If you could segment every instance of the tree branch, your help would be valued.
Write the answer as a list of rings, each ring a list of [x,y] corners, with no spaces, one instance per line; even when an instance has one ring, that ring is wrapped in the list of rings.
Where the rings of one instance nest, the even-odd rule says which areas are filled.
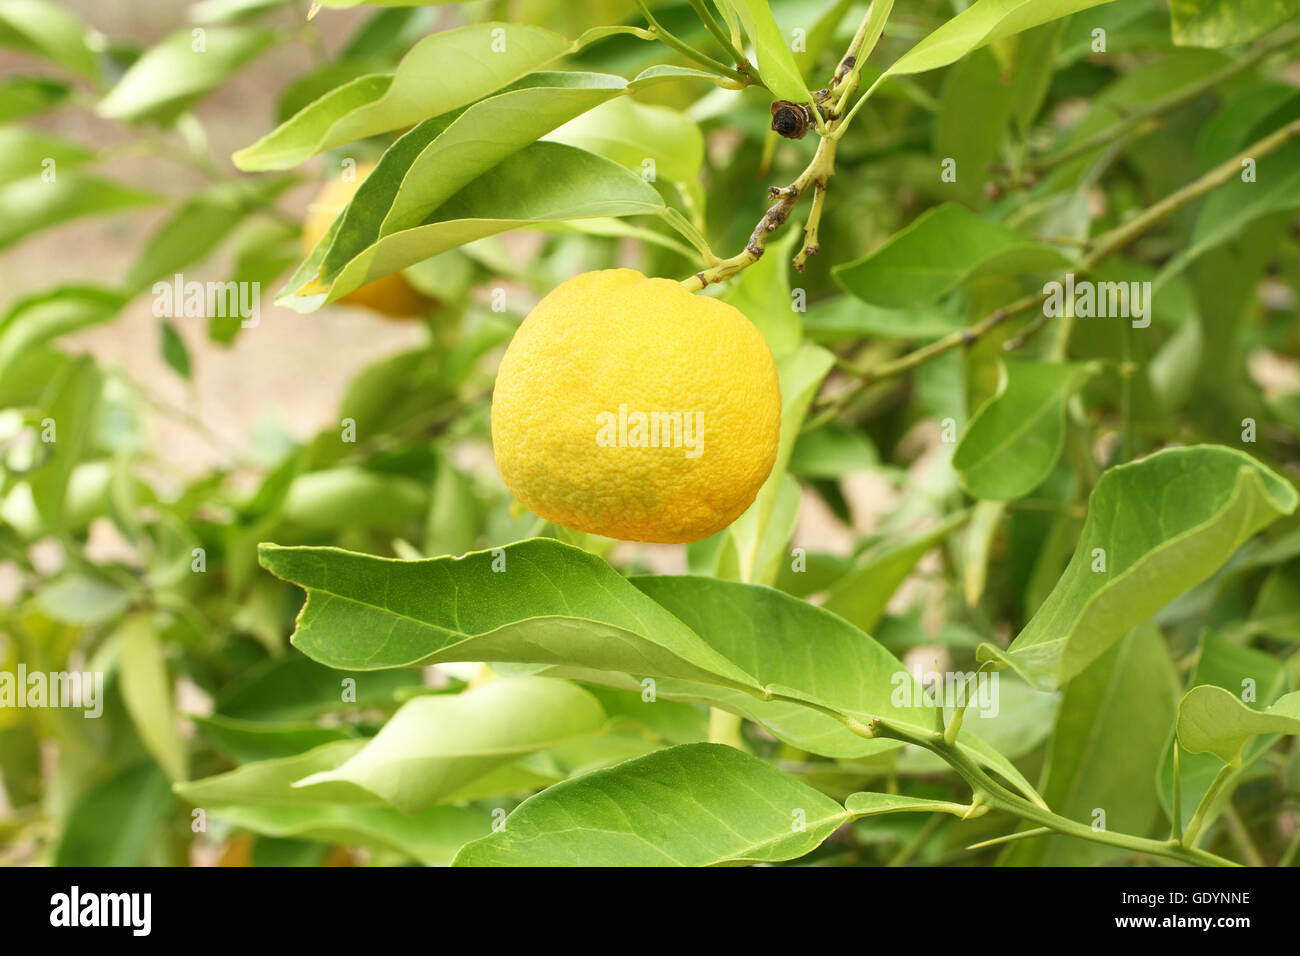
[[[1228,64],[1219,70],[1181,89],[1172,92],[1126,114],[1121,121],[1095,135],[1055,153],[1029,161],[1025,167],[1040,172],[1055,168],[1104,146],[1139,128],[1145,123],[1168,112],[1252,68],[1267,57],[1300,41],[1300,32],[1290,30],[1274,35],[1247,56]]]
[[[829,88],[832,99],[838,89],[840,95],[831,106],[828,116],[823,116],[821,102],[809,104],[821,132],[817,150],[809,165],[788,187],[769,187],[769,196],[777,201],[763,214],[742,251],[680,282],[689,291],[698,291],[712,284],[730,279],[763,256],[769,236],[784,224],[800,198],[811,189],[814,193],[812,208],[804,233],[804,241],[793,263],[802,272],[808,258],[819,251],[818,231],[825,193],[830,178],[834,173],[835,152],[838,141],[835,131],[842,119],[838,108],[856,89],[866,45],[874,40],[872,26],[881,22],[871,16],[876,4],[885,0],[875,0],[863,19],[836,71]]]
[[[1300,136],[1300,118],[1273,132],[1202,176],[1151,206],[1132,219],[1097,237],[1092,250],[1072,271],[1075,277],[1088,274],[1104,261],[1146,234],[1173,214],[1239,174],[1244,160],[1261,158]],[[958,347],[970,347],[980,338],[1012,317],[1027,311],[1047,298],[1047,293],[1032,293],[1000,308],[974,325],[948,335],[891,361],[863,372],[856,383],[838,395],[820,402],[821,411],[804,425],[803,431],[810,431],[835,418],[851,400],[870,384],[905,372]],[[1020,335],[1006,345],[1008,350],[1020,347],[1047,323],[1048,316],[1044,312],[1021,331]]]

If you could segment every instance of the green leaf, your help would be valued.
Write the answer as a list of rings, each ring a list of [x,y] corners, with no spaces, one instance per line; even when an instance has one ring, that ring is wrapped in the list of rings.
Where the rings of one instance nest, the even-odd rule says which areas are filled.
[[[412,671],[395,671],[345,673],[322,666],[300,655],[293,655],[282,659],[266,661],[248,671],[240,680],[228,685],[215,702],[220,715],[247,720],[286,721],[306,719],[343,709],[345,691],[349,692],[347,707],[375,708],[392,707],[399,689],[421,686],[420,674]]]
[[[1090,97],[1087,112],[1070,127],[1057,146],[1058,152],[1094,138],[1143,107],[1155,104],[1229,63],[1226,55],[1208,50],[1188,49],[1136,66]],[[1065,163],[1049,177],[1059,189],[1077,186],[1106,147],[1098,146],[1095,150]],[[1109,47],[1113,50],[1117,42],[1117,35],[1133,30],[1131,26],[1122,27],[1111,26],[1107,35]],[[1051,163],[1054,152],[1048,152],[1044,160]],[[1124,4],[1118,4],[1110,10],[1115,13]],[[1108,11],[1097,11],[1099,18]],[[1098,24],[1097,29],[1105,29],[1105,24]]]
[[[409,477],[350,466],[344,466],[301,474],[290,485],[282,507],[283,518],[303,528],[315,531],[340,531],[347,528],[358,527],[398,530],[423,516],[428,506],[429,492],[423,483]]]
[[[99,115],[108,119],[127,120],[152,119],[169,122],[227,79],[233,73],[267,49],[278,36],[273,30],[260,27],[208,27],[198,31],[183,29],[171,34],[136,60],[97,107]]]
[[[248,763],[230,771],[196,780],[174,784],[173,791],[192,804],[201,807],[224,804],[258,806],[315,806],[337,804],[368,806],[383,805],[380,798],[348,782],[320,783],[310,787],[294,787],[295,782],[316,773],[334,769],[359,751],[367,742],[362,739],[333,741],[295,755]]]
[[[862,818],[900,812],[916,812],[949,813],[960,817],[966,815],[970,809],[967,805],[946,801],[920,798],[902,795],[868,792],[857,792],[850,795],[845,802],[845,807],[854,818]]]
[[[865,723],[882,716],[929,733],[933,726],[933,707],[924,704],[921,689],[904,666],[870,636],[823,609],[769,588],[694,576],[647,576],[631,578],[632,583],[694,629],[717,651],[754,675],[761,685],[815,705],[754,699],[751,695],[687,682],[659,680],[656,692],[659,697],[693,700],[723,707],[762,724],[777,737],[801,749],[836,758],[859,757],[897,747],[897,741],[885,738],[864,738],[848,730],[841,721],[815,708],[829,708]],[[958,737],[958,746],[979,763],[991,768],[1035,800],[1032,788],[1009,761],[966,729]]]
[[[989,51],[977,51],[957,63],[944,76],[939,110],[935,117],[932,138],[934,155],[956,162],[956,181],[945,185],[952,195],[974,203],[981,200],[990,165],[1001,158],[1002,147],[1011,118],[1015,88],[1005,80],[1002,67]]]
[[[792,473],[809,478],[839,479],[854,473],[873,470],[880,465],[880,454],[870,439],[860,431],[844,426],[831,424],[798,436],[791,454],[789,468]]]
[[[708,646],[701,638],[593,555],[553,540],[531,539],[490,551],[474,552],[464,557],[403,562],[355,554],[331,548],[287,548],[264,544],[258,553],[262,564],[274,574],[308,590],[307,602],[299,616],[292,643],[311,658],[333,667],[368,670],[450,661],[503,661],[571,665],[712,682],[756,691],[754,679]]]
[[[9,123],[44,112],[67,99],[71,92],[71,87],[64,83],[41,77],[12,76],[0,79],[0,123]]]
[[[824,344],[870,337],[897,339],[934,339],[960,330],[965,324],[965,316],[957,311],[936,305],[910,309],[886,309],[870,305],[852,296],[837,296],[829,301],[813,304],[803,318],[804,333],[810,338]]]
[[[103,38],[88,28],[76,17],[58,5],[44,0],[4,0],[0,5],[0,45],[39,55],[92,79],[97,76],[95,49],[103,43]]]
[[[1088,515],[1073,557],[1058,583],[1026,627],[1005,651],[988,644],[980,646],[980,660],[997,659],[1013,667],[1033,685],[1048,689],[1066,684],[1126,633],[1212,573],[1259,529],[1296,509],[1297,493],[1291,485],[1244,453],[1217,445],[1169,449],[1105,472],[1090,496]]]
[[[1111,2],[1111,0],[978,0],[926,37],[886,70],[884,75],[914,74],[942,67],[957,61],[976,49],[1017,33],[1076,12]]]
[[[266,723],[213,715],[208,717],[190,716],[201,734],[241,764],[290,756],[336,741],[356,739],[357,731],[349,726],[327,727],[304,721]]]
[[[6,211],[0,222],[0,249],[25,239],[40,231],[73,219],[116,212],[157,202],[157,197],[151,193],[73,172],[59,175],[54,181],[47,182],[39,174],[10,182],[0,187],[0,207]]]
[[[1007,362],[999,367],[999,389],[974,415],[955,450],[952,462],[967,493],[976,498],[1004,501],[1023,497],[1041,484],[1056,466],[1065,442],[1067,401],[1085,382],[1100,371],[1100,364]]]
[[[425,528],[424,550],[427,555],[438,556],[463,554],[474,547],[483,526],[483,508],[474,493],[472,479],[458,470],[446,456],[441,456],[439,462]]]
[[[50,396],[43,410],[42,431],[53,440],[44,443],[49,455],[28,479],[34,502],[47,531],[61,529],[64,525],[67,509],[69,481],[75,467],[88,456],[92,447],[95,421],[103,383],[102,374],[91,358],[83,357],[69,363],[59,380],[50,385]]]
[[[126,303],[128,297],[122,292],[92,286],[70,285],[19,299],[0,319],[0,381],[9,380],[40,346],[65,334],[112,319]]]
[[[1227,95],[1217,114],[1208,120],[1199,134],[1196,153],[1202,169],[1208,170],[1227,161],[1260,136],[1272,120],[1286,120],[1295,117],[1300,109],[1300,90],[1288,85],[1258,79],[1231,95]]]
[[[1158,629],[1148,621],[1112,647],[1067,687],[1059,710],[1046,763],[1049,771],[1042,795],[1057,814],[1090,825],[1099,822],[1095,811],[1103,810],[1106,830],[1144,835],[1152,830],[1160,809],[1151,777],[1151,769],[1158,761],[1176,712],[1177,675]],[[1093,866],[1122,854],[1121,850],[1063,836],[1049,836],[1014,844],[1000,862],[1018,866]]]
[[[796,858],[814,849],[850,816],[840,804],[754,757],[725,745],[695,744],[668,749],[558,784],[528,799],[507,817],[503,829],[464,847],[453,862],[458,866],[696,866],[780,861]]]
[[[1260,159],[1255,168],[1255,181],[1247,182],[1237,177],[1220,186],[1207,199],[1196,220],[1189,243],[1171,258],[1154,281],[1154,287],[1157,291],[1173,277],[1181,273],[1194,261],[1205,253],[1235,238],[1260,218],[1278,212],[1300,208],[1300,141]]]
[[[969,520],[971,513],[964,511],[949,516],[931,527],[900,541],[893,542],[869,556],[865,563],[836,582],[827,592],[822,606],[869,633],[874,630],[894,593],[922,557]]]
[[[1262,634],[1281,640],[1300,642],[1300,562],[1294,560],[1271,570],[1261,586],[1249,618],[1248,625],[1251,633]]]
[[[375,134],[406,127],[466,105],[522,77],[569,50],[569,40],[542,28],[515,24],[483,23],[431,34],[412,47],[393,74],[374,74],[357,78],[313,102],[258,142],[233,154],[237,167],[247,171],[287,168],[334,147]]]
[[[659,84],[684,79],[693,79],[704,80],[718,86],[726,86],[733,83],[729,78],[705,70],[672,64],[658,64],[641,71],[629,84],[636,89],[643,89]]]
[[[421,225],[383,236],[350,259],[324,292],[314,280],[328,236],[290,281],[290,290],[278,298],[276,303],[303,311],[312,311],[370,282],[440,253],[500,232],[549,221],[659,213],[664,202],[650,185],[613,162],[558,143],[537,142],[510,156],[462,188]]]
[[[1006,502],[982,500],[975,504],[969,526],[963,542],[962,565],[965,601],[968,607],[977,607],[984,592],[987,580],[990,557],[993,541],[1006,511]]]
[[[1063,18],[1019,35],[1015,55],[1015,72],[1011,80],[1012,117],[1022,137],[1028,134],[1045,101],[1058,66],[1055,61],[1060,49],[1062,36],[1069,21]]]
[[[210,817],[267,836],[320,841],[329,844],[361,845],[401,852],[428,866],[447,866],[462,846],[489,833],[492,827],[492,815],[487,808],[468,806],[434,806],[412,816],[388,807],[326,806],[304,807],[227,806],[214,810]]]
[[[121,643],[119,665],[120,672],[119,683],[125,706],[145,747],[172,781],[183,780],[186,775],[186,752],[175,717],[172,687],[159,637],[148,612],[139,612],[125,618],[115,632]]]
[[[137,866],[146,862],[145,855],[173,801],[166,778],[156,766],[151,763],[124,768],[109,779],[92,787],[79,797],[65,820],[53,861],[54,866],[113,867]]]
[[[56,169],[70,169],[94,157],[94,152],[82,145],[21,127],[0,127],[0,185],[39,174],[52,162]]]
[[[618,98],[566,123],[546,136],[548,140],[564,143],[604,156],[638,173],[642,172],[646,158],[654,160],[657,174],[671,181],[682,183],[692,182],[699,176],[704,160],[704,138],[696,122],[680,111],[654,104],[642,103],[629,98]]]
[[[130,291],[144,290],[157,280],[171,280],[174,274],[187,266],[205,259],[251,212],[265,207],[294,183],[287,177],[274,177],[251,188],[241,183],[225,183],[205,190],[191,197],[153,234],[132,265],[124,280]]]
[[[1289,689],[1287,672],[1277,659],[1261,651],[1230,642],[1226,637],[1211,631],[1203,635],[1194,671],[1187,683],[1188,687],[1213,686],[1224,689],[1240,699],[1244,696],[1259,702],[1252,706],[1262,709],[1273,703]],[[1182,815],[1180,826],[1184,831],[1223,768],[1225,763],[1212,753],[1193,754],[1180,748],[1178,770]],[[1209,826],[1225,806],[1243,775],[1277,740],[1276,736],[1257,736],[1248,741],[1243,751],[1241,764],[1219,790],[1219,798],[1209,808],[1203,824]],[[1173,819],[1174,751],[1177,740],[1176,727],[1171,726],[1160,766],[1158,782],[1162,804],[1167,817]]]
[[[73,570],[66,572],[40,587],[35,596],[35,602],[42,612],[54,620],[77,625],[100,624],[115,619],[131,606],[133,595],[118,583],[101,576]]]
[[[291,0],[200,0],[190,6],[188,13],[191,21],[197,23],[224,22],[237,22],[256,17],[287,5]]]
[[[797,64],[789,41],[774,18],[767,0],[733,0],[734,6],[755,46],[755,64],[764,83],[776,97],[802,104],[810,104],[812,99]]]
[[[626,92],[627,85],[623,78],[599,74],[547,72],[532,74],[506,90],[475,103],[452,118],[440,116],[420,124],[391,148],[357,191],[356,196],[342,215],[321,267],[322,275],[330,277],[377,239],[421,224],[430,214],[468,184],[566,121]],[[495,131],[489,139],[483,136],[485,128]]]
[[[791,231],[771,245],[767,255],[741,273],[735,281],[729,284],[721,298],[742,312],[762,333],[775,358],[779,360],[800,347],[802,334],[799,314],[794,308],[789,279],[790,253],[798,233]]]
[[[1194,754],[1210,752],[1232,767],[1240,766],[1244,747],[1252,736],[1264,734],[1300,735],[1300,691],[1284,695],[1265,711],[1253,710],[1226,689],[1211,685],[1200,685],[1189,690],[1179,704],[1177,726],[1178,739],[1184,748]]]
[[[186,379],[190,379],[191,369],[189,354],[184,342],[173,325],[165,319],[160,321],[161,343],[161,351],[164,359],[167,363],[177,374]]]
[[[832,273],[844,289],[869,304],[891,309],[904,309],[930,304],[964,282],[974,278],[1032,273],[1066,266],[1070,262],[1060,251],[1029,239],[1001,225],[981,218],[960,205],[946,204],[923,213],[915,222],[886,241],[881,247],[857,261],[833,267]]]
[[[457,695],[420,696],[404,704],[372,740],[341,765],[298,781],[301,787],[329,781],[346,781],[368,790],[404,812],[413,813],[452,794],[474,780],[523,755],[595,733],[605,724],[605,713],[594,697],[574,684],[540,677],[502,678]]]
[[[1246,42],[1263,36],[1284,23],[1300,14],[1300,0],[1170,0],[1171,25],[1174,43],[1181,46],[1223,47]]]
[[[899,661],[870,637],[828,612],[778,591],[752,585],[694,576],[648,576],[631,578],[631,583],[686,623],[724,657],[751,673],[761,685],[816,702],[865,722],[880,716],[926,725],[929,714],[896,704],[893,693],[900,682],[912,683]],[[852,757],[894,748],[898,743],[885,739],[869,739],[853,734],[837,719],[798,703],[760,700],[742,692],[662,680],[655,685],[658,698],[691,699],[717,704],[756,721],[795,746],[828,756]]]
[[[391,7],[418,6],[428,5],[426,0],[320,0],[323,6],[334,9],[344,9],[367,5]],[[443,3],[458,3],[473,2],[473,0],[442,0]]]

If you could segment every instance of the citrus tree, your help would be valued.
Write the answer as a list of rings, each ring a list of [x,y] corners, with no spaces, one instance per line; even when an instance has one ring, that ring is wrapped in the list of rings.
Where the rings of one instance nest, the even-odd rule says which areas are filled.
[[[452,4],[203,0],[156,43],[115,34],[48,0],[0,0],[0,85],[0,248],[56,227],[75,237],[105,218],[134,223],[126,269],[5,298],[0,323],[0,828],[7,862],[501,865],[1153,863],[1293,865],[1300,847],[1300,523],[1294,479],[1300,467],[1300,81],[1296,0],[1228,4],[1202,0],[871,0],[516,0]],[[150,311],[170,374],[189,381],[219,349],[256,346],[268,327],[348,306],[408,324],[420,341],[358,371],[318,431],[183,477],[151,431],[159,411],[143,383],[77,344],[86,329]],[[200,185],[174,193],[116,176],[120,159],[142,155],[184,167]],[[235,91],[262,133],[227,156],[207,105]],[[243,81],[279,55],[308,65],[280,89]],[[108,143],[61,134],[60,119],[84,114],[114,132]]]

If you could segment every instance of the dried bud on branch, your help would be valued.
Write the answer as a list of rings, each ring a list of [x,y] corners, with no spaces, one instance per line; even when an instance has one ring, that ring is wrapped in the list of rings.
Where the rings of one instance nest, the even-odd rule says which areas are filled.
[[[798,104],[785,100],[781,100],[773,103],[771,107],[772,115],[771,129],[775,130],[781,136],[790,139],[801,139],[806,135],[809,126],[813,121],[809,108],[802,104]]]

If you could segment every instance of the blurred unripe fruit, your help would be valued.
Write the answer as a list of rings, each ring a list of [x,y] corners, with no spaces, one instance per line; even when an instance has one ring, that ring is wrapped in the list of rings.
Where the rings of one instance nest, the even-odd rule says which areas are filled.
[[[340,302],[366,308],[391,318],[411,318],[425,316],[437,305],[435,301],[418,292],[399,272],[371,282],[340,298]],[[308,213],[303,225],[302,241],[304,254],[309,253],[350,201],[364,180],[375,168],[375,163],[361,163],[356,166],[354,179],[335,178],[322,189],[308,206]]]

